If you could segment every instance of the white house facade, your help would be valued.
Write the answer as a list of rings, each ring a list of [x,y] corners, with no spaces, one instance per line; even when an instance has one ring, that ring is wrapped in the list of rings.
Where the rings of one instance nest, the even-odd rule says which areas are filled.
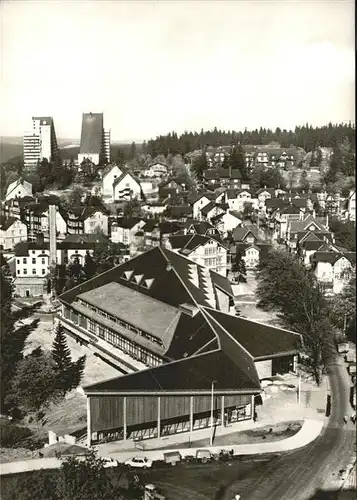
[[[0,243],[4,250],[12,250],[16,244],[22,241],[27,241],[27,226],[21,220],[14,218],[10,218],[4,222],[0,227]]]
[[[26,196],[32,196],[32,184],[24,180],[18,179],[10,184],[8,187],[6,191],[5,198],[6,201],[16,198],[22,198]]]
[[[107,167],[103,173],[102,180],[102,194],[105,200],[112,201],[113,199],[113,185],[116,179],[122,175],[123,171],[116,165],[112,165],[111,167]]]
[[[113,197],[114,201],[124,200],[128,200],[141,197],[142,190],[140,184],[129,172],[124,172],[119,178],[114,181],[113,188]]]

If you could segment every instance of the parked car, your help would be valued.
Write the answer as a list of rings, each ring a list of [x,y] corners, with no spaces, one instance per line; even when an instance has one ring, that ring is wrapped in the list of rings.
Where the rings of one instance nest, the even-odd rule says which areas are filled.
[[[152,466],[153,462],[146,457],[133,457],[125,462],[126,467],[139,468],[145,469],[153,467]]]
[[[165,463],[174,466],[176,466],[176,464],[181,462],[182,458],[180,453],[178,452],[168,452],[163,454]]]
[[[103,463],[104,468],[117,467],[119,466],[119,462],[117,460],[110,458],[103,458],[104,462],[104,465]]]
[[[213,460],[219,460],[219,455],[213,454],[212,454],[210,450],[205,449],[201,449],[196,451],[196,460],[202,462],[202,463],[206,463]]]
[[[144,490],[144,499],[161,500],[166,500],[166,498],[158,489],[154,484],[146,484]]]

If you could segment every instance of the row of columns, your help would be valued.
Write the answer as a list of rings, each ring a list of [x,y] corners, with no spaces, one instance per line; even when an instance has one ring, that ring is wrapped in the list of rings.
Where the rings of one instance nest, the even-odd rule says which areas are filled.
[[[90,397],[87,397],[87,446],[90,447],[91,445],[91,437],[92,433],[91,424],[90,401]],[[124,442],[127,438],[127,397],[123,396],[123,426]],[[161,437],[161,398],[162,397],[158,396],[157,401],[157,437]],[[190,432],[193,432],[194,420],[194,396],[190,396],[190,410],[189,414]],[[221,425],[225,427],[224,395],[221,395]],[[252,406],[251,410],[253,416],[254,412],[254,395],[252,395]],[[215,412],[218,408],[214,408]]]

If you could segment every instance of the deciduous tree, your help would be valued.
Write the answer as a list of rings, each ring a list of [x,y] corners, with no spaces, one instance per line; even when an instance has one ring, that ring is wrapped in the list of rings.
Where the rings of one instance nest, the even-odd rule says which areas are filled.
[[[303,347],[303,363],[306,371],[313,376],[317,384],[321,383],[321,378],[333,354],[334,337],[336,332],[329,316],[328,304],[322,288],[311,270],[306,268],[297,257],[283,252],[272,251],[257,272],[257,295],[259,299],[259,307],[268,310],[276,310],[281,324],[288,328],[301,334],[304,342]]]

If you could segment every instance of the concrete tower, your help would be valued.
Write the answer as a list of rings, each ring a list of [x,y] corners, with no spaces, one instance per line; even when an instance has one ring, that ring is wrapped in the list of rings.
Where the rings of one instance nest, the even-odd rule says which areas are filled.
[[[57,243],[56,220],[56,211],[57,209],[55,205],[49,205],[49,241],[50,245],[49,262],[51,281],[51,294],[53,298],[55,295],[54,278],[56,269],[57,257]]]

